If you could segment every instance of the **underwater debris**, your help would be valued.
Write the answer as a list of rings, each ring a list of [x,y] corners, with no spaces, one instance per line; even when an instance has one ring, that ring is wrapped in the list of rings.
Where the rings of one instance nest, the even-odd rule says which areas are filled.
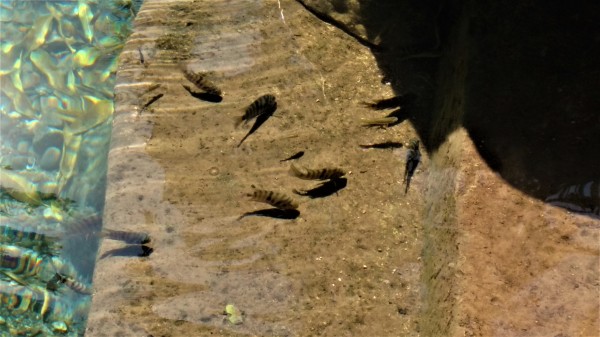
[[[290,175],[301,179],[308,180],[324,180],[341,178],[345,175],[345,171],[339,168],[330,168],[316,169],[300,168],[291,163],[290,170]]]
[[[297,209],[298,205],[292,198],[284,194],[277,192],[259,189],[257,189],[252,192],[254,193],[249,193],[246,195],[252,199],[249,200],[266,203],[279,209],[285,210],[288,209]]]
[[[239,126],[242,122],[245,124],[252,119],[262,115],[267,114],[271,115],[275,112],[277,108],[277,104],[275,96],[270,94],[266,94],[256,99],[251,105],[246,108],[244,115],[236,119],[235,123],[235,127]]]
[[[231,324],[238,325],[243,323],[243,312],[238,309],[235,305],[231,304],[227,304],[225,308],[224,313],[227,317],[228,320]]]
[[[419,148],[419,140],[413,138],[409,143],[406,158],[405,170],[403,183],[406,184],[405,191],[405,195],[409,188],[410,182],[413,175],[420,161],[421,156]]]
[[[300,151],[285,159],[279,161],[282,162],[298,159],[301,158],[304,154],[304,151]]]

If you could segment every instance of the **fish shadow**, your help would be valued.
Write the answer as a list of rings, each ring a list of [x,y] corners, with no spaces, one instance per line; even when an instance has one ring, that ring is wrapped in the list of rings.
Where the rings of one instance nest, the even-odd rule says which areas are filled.
[[[237,146],[238,147],[251,135],[271,117],[276,110],[276,108],[265,112],[257,117],[254,123],[251,128],[246,135],[245,135]]]
[[[291,209],[286,209],[271,208],[267,209],[263,209],[245,213],[241,215],[238,219],[239,221],[245,217],[250,216],[258,216],[274,218],[278,219],[291,220],[296,219],[300,214],[299,210]]]
[[[213,93],[201,92],[196,92],[192,90],[188,87],[184,85],[183,84],[184,89],[193,97],[201,100],[213,103],[219,103],[223,100],[222,96]]]
[[[313,199],[318,198],[323,198],[331,195],[336,193],[347,186],[347,178],[335,178],[337,179],[332,179],[314,188],[309,190],[303,191],[294,190],[294,194],[295,193],[302,196],[306,196]]]
[[[362,145],[358,145],[362,148],[367,149],[392,149],[399,148],[403,147],[403,144],[399,142],[394,142],[388,141],[390,142],[385,142],[372,144]]]
[[[151,247],[144,245],[127,245],[123,247],[110,250],[101,255],[99,259],[103,259],[105,258],[117,256],[128,257],[148,257],[153,253],[154,249]]]

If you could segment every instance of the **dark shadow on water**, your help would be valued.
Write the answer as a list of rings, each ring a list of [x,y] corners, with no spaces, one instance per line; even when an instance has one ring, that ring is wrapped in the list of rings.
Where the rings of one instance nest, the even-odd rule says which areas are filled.
[[[360,23],[365,27],[369,41],[377,41],[378,48],[371,49],[381,69],[397,94],[416,93],[417,98],[406,116],[415,127],[427,151],[435,151],[455,129],[464,126],[486,163],[512,186],[536,198],[570,209],[569,203],[588,212],[600,208],[600,94],[600,45],[599,2],[581,2],[573,3],[535,0],[520,4],[486,1],[409,1],[383,0],[360,2]],[[461,36],[459,27],[465,24],[466,33]],[[457,79],[466,78],[463,87]],[[569,196],[564,200],[555,200],[562,195]],[[576,196],[567,191],[580,191]],[[403,106],[398,113],[406,113]]]

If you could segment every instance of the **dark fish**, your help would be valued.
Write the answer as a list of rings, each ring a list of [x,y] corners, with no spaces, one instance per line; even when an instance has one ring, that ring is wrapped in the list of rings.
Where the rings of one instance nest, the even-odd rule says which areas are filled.
[[[155,83],[151,84],[146,90],[145,93],[148,93],[160,87],[162,85],[159,83]]]
[[[271,208],[269,209],[263,209],[255,211],[245,213],[238,218],[238,221],[247,216],[260,216],[281,219],[291,220],[297,218],[300,214],[299,210],[293,209],[287,209]]]
[[[279,161],[281,162],[290,161],[288,160],[293,160],[301,158],[304,154],[304,151],[300,151],[295,154],[285,159]]]
[[[341,169],[337,168],[310,169],[306,168],[301,168],[297,167],[293,164],[291,164],[290,169],[290,174],[298,178],[308,180],[324,180],[340,178],[345,175],[345,171]]]
[[[237,146],[238,148],[245,140],[245,139],[255,132],[256,130],[270,118],[275,110],[276,109],[273,109],[265,112],[259,115],[256,119],[250,130],[248,132],[242,139]]]
[[[379,149],[398,148],[402,148],[403,144],[399,142],[385,142],[381,143],[372,144],[364,145],[358,145],[362,148],[368,149],[372,148]]]
[[[110,239],[124,242],[130,244],[145,244],[150,242],[151,240],[150,236],[146,233],[140,232],[134,232],[114,230],[108,229],[103,229],[103,237]]]
[[[140,110],[140,114],[147,108],[152,104],[164,96],[165,95],[161,93],[159,94],[158,94],[153,97],[145,104],[143,106]]]
[[[214,103],[218,103],[222,101],[222,96],[211,93],[205,92],[197,92],[193,90],[192,90],[190,86],[185,85],[181,84],[184,88],[189,94],[195,98],[205,101],[206,101]]]
[[[148,64],[145,63],[145,59],[143,53],[140,46],[139,48],[138,46],[138,50],[140,58],[140,63],[145,66],[143,67],[148,67]]]
[[[206,74],[202,73],[195,73],[185,69],[182,70],[182,71],[186,79],[195,85],[199,89],[208,94],[215,96],[221,96],[222,94],[221,90],[213,83],[206,78]]]
[[[380,110],[396,108],[408,103],[412,103],[416,99],[416,95],[411,93],[397,96],[391,98],[378,100],[374,102],[370,103],[366,102],[363,102],[363,105],[375,110]]]
[[[245,124],[250,120],[256,117],[266,114],[272,115],[277,109],[277,104],[275,96],[267,94],[260,97],[254,101],[251,105],[246,108],[244,115],[236,119],[235,126],[239,126],[242,122]]]
[[[413,175],[416,169],[420,162],[421,156],[419,148],[419,140],[414,139],[409,142],[408,151],[406,157],[405,171],[404,176],[404,181],[402,182],[406,184],[405,191],[405,195],[409,188],[410,182]]]
[[[256,189],[251,193],[247,194],[251,199],[252,201],[263,202],[280,209],[286,210],[287,209],[297,209],[298,205],[293,199],[284,194],[272,191],[264,190],[260,189]]]
[[[300,190],[294,189],[293,192],[298,195],[305,196],[312,198],[321,198],[326,197],[333,194],[346,187],[347,183],[347,178],[336,178],[325,182],[316,187],[309,190]]]

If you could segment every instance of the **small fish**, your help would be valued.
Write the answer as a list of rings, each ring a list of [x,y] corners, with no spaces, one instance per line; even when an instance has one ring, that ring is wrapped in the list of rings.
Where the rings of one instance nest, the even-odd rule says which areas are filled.
[[[366,119],[361,120],[361,122],[362,126],[367,127],[373,127],[375,126],[386,127],[397,122],[399,118],[395,117],[380,117],[382,118]]]
[[[103,229],[103,236],[109,239],[121,241],[130,244],[145,244],[150,242],[151,240],[150,236],[146,233],[140,232],[132,232],[115,230],[107,229]]]
[[[285,210],[288,209],[297,209],[298,205],[293,199],[281,193],[265,190],[257,189],[252,192],[246,195],[251,198],[252,201],[263,202],[271,205],[279,209]]]
[[[281,162],[290,161],[288,160],[293,160],[301,158],[304,154],[304,151],[300,151],[285,159],[279,161]]]
[[[413,139],[409,143],[406,158],[405,170],[403,183],[407,184],[406,185],[405,190],[405,195],[409,188],[410,182],[413,175],[416,169],[420,162],[421,156],[419,148],[419,140]]]
[[[164,96],[164,95],[165,94],[161,93],[159,94],[158,94],[153,97],[141,108],[139,113],[141,114],[145,109],[158,100]]]
[[[380,143],[364,145],[360,144],[359,146],[362,148],[368,149],[372,148],[379,149],[398,148],[402,148],[403,144],[399,142],[382,142],[384,143]]]
[[[341,169],[337,168],[310,169],[306,168],[300,168],[291,163],[290,170],[290,174],[298,178],[306,180],[322,180],[335,179],[340,178],[345,175],[345,171]]]
[[[378,100],[372,103],[364,102],[363,103],[365,106],[375,110],[380,110],[396,108],[400,107],[401,105],[409,103],[415,100],[416,95],[411,93],[397,96],[391,98]]]
[[[245,124],[250,120],[264,114],[271,114],[275,112],[277,108],[277,104],[275,96],[269,94],[261,96],[257,99],[249,106],[247,108],[244,115],[236,119],[235,126],[239,126],[242,122]]]
[[[188,81],[192,83],[199,89],[208,94],[217,96],[221,96],[222,92],[217,86],[206,78],[206,74],[202,73],[195,73],[184,69],[182,71],[185,77]]]
[[[236,147],[240,147],[241,145],[245,140],[247,138],[251,135],[271,117],[274,112],[276,108],[276,105],[275,108],[267,110],[256,117],[256,119],[254,123],[250,129],[247,133],[241,140]]]
[[[145,60],[141,47],[137,47],[139,48],[137,49],[139,54],[140,59],[140,63],[145,67],[148,67],[148,65],[149,64],[145,63]]]
[[[148,93],[160,87],[162,85],[159,83],[155,83],[151,84],[146,90],[145,93]]]
[[[60,282],[64,284],[69,288],[74,291],[83,294],[88,295],[92,294],[92,292],[89,286],[73,278],[68,276],[64,276],[56,272],[55,276]]]

